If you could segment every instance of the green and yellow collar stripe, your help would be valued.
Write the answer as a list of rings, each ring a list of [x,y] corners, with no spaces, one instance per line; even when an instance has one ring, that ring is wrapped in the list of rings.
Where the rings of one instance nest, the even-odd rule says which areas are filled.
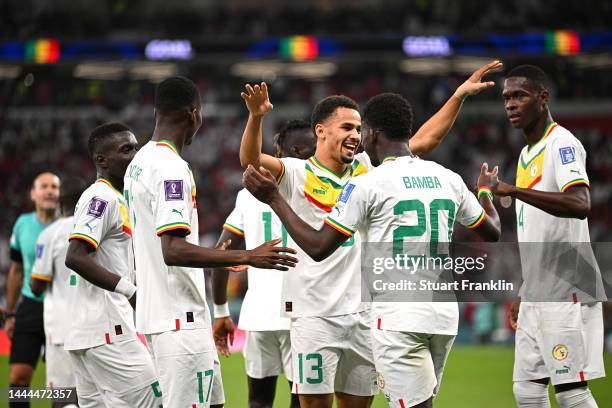
[[[52,280],[53,279],[49,276],[44,275],[40,275],[32,273],[31,275],[31,279],[32,278],[46,282],[51,282]]]
[[[105,178],[101,177],[100,177],[94,182],[98,183],[99,182],[105,184],[110,187],[113,191],[123,197],[123,195],[114,187],[110,181]]]
[[[176,230],[179,229],[186,230],[190,235],[191,231],[191,228],[189,224],[180,222],[178,223],[172,223],[163,225],[156,229],[156,234],[159,236],[165,232],[172,230]]]
[[[244,236],[244,231],[228,223],[223,224],[223,228],[235,234],[240,236]]]
[[[349,237],[351,237],[354,235],[355,231],[351,230],[350,228],[346,227],[338,222],[329,217],[324,220],[324,223],[341,233]]]
[[[171,150],[176,154],[178,155],[178,151],[175,145],[172,141],[167,140],[163,139],[165,140],[161,140],[156,143],[156,146],[160,146],[169,148]]]
[[[99,245],[98,241],[93,238],[88,236],[88,235],[80,233],[74,233],[70,235],[69,240],[69,241],[73,239],[79,239],[84,241],[90,244],[95,248],[93,249],[97,249]]]
[[[587,180],[580,178],[579,179],[575,179],[563,185],[562,189],[561,187],[561,192],[565,192],[566,191],[572,187],[579,185],[585,185],[589,188],[589,184]]]
[[[486,214],[484,210],[482,210],[482,212],[480,216],[472,223],[468,225],[467,224],[467,228],[472,229],[474,229],[480,226],[484,221],[486,217]]]
[[[544,131],[543,135],[540,140],[533,145],[532,146],[528,146],[527,150],[528,152],[532,149],[537,146],[546,139],[557,125],[557,123],[556,122],[552,122],[547,125],[547,126]]]
[[[343,174],[340,174],[335,172],[322,164],[317,160],[315,156],[313,156],[308,159],[308,163],[309,162],[319,169],[325,171],[338,178],[341,179],[346,176],[349,171],[350,167],[347,167]]]

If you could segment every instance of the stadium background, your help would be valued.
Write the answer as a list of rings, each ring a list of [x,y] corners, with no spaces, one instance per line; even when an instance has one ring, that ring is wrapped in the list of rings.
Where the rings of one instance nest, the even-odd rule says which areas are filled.
[[[53,1],[1,0],[0,5],[0,197],[0,304],[4,304],[10,230],[18,214],[32,209],[28,192],[33,176],[48,169],[61,175],[78,174],[92,181],[95,176],[85,145],[90,129],[105,121],[118,120],[132,127],[140,141],[147,141],[154,127],[152,101],[156,81],[176,73],[194,79],[204,99],[204,125],[185,155],[197,176],[202,245],[213,245],[240,189],[242,173],[237,154],[247,112],[239,95],[245,81],[268,81],[274,110],[267,118],[264,132],[266,148],[270,152],[272,136],[287,119],[308,118],[314,103],[328,94],[343,93],[361,102],[382,91],[400,92],[414,105],[417,126],[435,112],[472,70],[491,58],[501,58],[508,68],[521,63],[536,63],[547,71],[553,83],[551,108],[556,121],[573,131],[585,146],[592,189],[592,210],[589,220],[592,241],[610,242],[612,235],[612,79],[609,74],[612,64],[612,3],[601,0],[484,3],[477,1],[426,0],[412,1],[387,0],[249,1],[244,0],[171,2],[156,0]],[[437,406],[511,406],[512,334],[506,324],[507,305],[462,304],[460,334],[450,358]],[[512,129],[505,118],[501,96],[502,73],[496,73],[496,88],[467,100],[455,126],[439,149],[427,157],[460,173],[469,185],[474,185],[482,161],[499,164],[503,180],[513,180],[517,158],[524,141],[520,133]],[[228,407],[245,406],[246,386],[239,353],[223,363]],[[246,288],[246,276],[233,276],[230,285],[232,311],[236,317]],[[612,405],[612,379],[593,381],[593,390],[602,407]],[[502,209],[503,240],[515,241],[514,208]],[[7,386],[7,338],[0,331],[0,387]],[[612,314],[607,306],[606,323],[607,342],[606,369],[612,367]],[[37,378],[39,386],[43,378],[39,367]]]

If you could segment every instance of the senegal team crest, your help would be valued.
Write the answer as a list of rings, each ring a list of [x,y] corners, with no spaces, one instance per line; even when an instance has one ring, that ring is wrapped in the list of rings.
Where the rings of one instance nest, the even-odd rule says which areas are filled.
[[[554,347],[552,351],[553,358],[554,358],[559,361],[562,361],[568,358],[569,352],[568,347],[563,344],[559,344],[555,346]]]
[[[538,173],[538,168],[537,163],[534,163],[531,165],[530,172],[531,177],[536,177],[536,176]]]
[[[377,384],[380,390],[384,390],[385,384],[384,378],[381,372],[378,372],[377,375]]]

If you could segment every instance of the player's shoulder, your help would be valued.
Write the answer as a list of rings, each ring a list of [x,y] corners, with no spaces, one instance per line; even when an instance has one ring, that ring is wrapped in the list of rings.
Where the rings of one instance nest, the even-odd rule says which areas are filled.
[[[279,161],[286,167],[293,168],[304,167],[308,160],[290,157],[284,157],[282,158],[278,158]]]
[[[550,141],[549,146],[554,147],[560,146],[566,144],[578,145],[582,146],[580,141],[571,131],[566,128],[562,126],[557,124],[551,132],[550,137]]]
[[[455,186],[464,184],[464,181],[461,175],[454,171],[434,161],[419,159],[416,164],[425,168],[431,175],[440,177],[440,181],[447,180],[451,182],[451,184]]]

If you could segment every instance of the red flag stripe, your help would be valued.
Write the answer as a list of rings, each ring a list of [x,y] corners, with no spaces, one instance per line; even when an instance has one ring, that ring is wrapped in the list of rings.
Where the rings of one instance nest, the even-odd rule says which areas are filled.
[[[111,342],[110,335],[109,333],[105,333],[105,338],[106,344],[110,344]]]
[[[404,403],[402,398],[401,400],[400,398],[399,403],[401,408],[406,408]]]
[[[381,318],[378,318],[377,323],[377,329],[379,329],[380,331],[381,327]]]
[[[175,319],[175,324],[176,330],[180,330],[180,319]]]
[[[576,304],[578,302],[576,293],[572,293],[572,299],[574,304]]]
[[[580,381],[583,382],[585,381],[585,378],[583,370],[582,372],[581,370],[579,374],[580,376]]]

